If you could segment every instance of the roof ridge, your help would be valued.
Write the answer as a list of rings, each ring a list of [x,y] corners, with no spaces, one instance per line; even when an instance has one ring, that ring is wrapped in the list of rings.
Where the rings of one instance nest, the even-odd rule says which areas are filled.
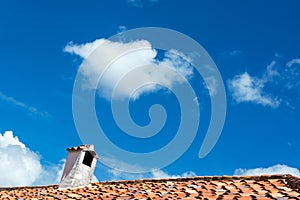
[[[49,185],[41,185],[33,186],[35,185],[29,186],[14,186],[16,187],[10,186],[4,187],[0,187],[0,191],[6,190],[10,190],[23,189],[39,188],[43,188],[48,187],[58,188],[58,184],[51,184]]]
[[[242,179],[247,180],[252,180],[261,181],[269,179],[286,179],[294,176],[287,174],[279,174],[269,175],[265,174],[267,175],[262,175],[242,176],[226,176],[228,175],[220,176],[198,176],[188,177],[160,178],[148,178],[144,179],[128,180],[120,180],[104,181],[91,183],[94,184],[100,183],[103,184],[118,184],[131,183],[148,182],[152,182],[171,181],[178,181],[197,180],[206,180],[204,181],[211,180],[217,180],[215,181],[222,180],[238,180]]]
[[[287,183],[292,189],[298,189],[300,192],[300,178],[297,177],[290,174],[278,174],[270,175],[264,174],[266,175],[261,175],[239,176],[231,176],[227,175],[219,176],[204,176],[182,177],[160,178],[148,178],[144,179],[128,180],[117,180],[105,181],[95,182],[91,183],[91,185],[102,184],[120,184],[150,182],[174,181],[180,181],[199,180],[208,181],[229,180],[250,180],[261,181],[273,179],[284,179]],[[36,188],[52,187],[57,189],[58,188],[58,184],[50,184],[50,185],[28,186],[5,187],[0,187],[0,191],[7,190],[25,189]]]

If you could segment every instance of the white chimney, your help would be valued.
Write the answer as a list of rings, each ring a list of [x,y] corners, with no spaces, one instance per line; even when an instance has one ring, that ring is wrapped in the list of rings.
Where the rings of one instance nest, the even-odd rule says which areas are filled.
[[[66,188],[83,187],[90,184],[93,176],[97,160],[99,158],[94,149],[94,145],[82,145],[66,149],[68,150],[68,156],[66,161],[59,188],[60,189]]]

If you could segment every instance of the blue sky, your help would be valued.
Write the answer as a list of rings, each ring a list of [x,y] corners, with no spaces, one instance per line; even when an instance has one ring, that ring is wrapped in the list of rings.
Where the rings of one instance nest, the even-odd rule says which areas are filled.
[[[121,173],[98,162],[95,174],[98,180],[123,179],[131,178],[192,175],[223,175],[280,172],[285,172],[299,175],[300,134],[299,130],[300,108],[300,26],[300,1],[196,1],[138,0],[102,1],[96,0],[78,1],[12,1],[0,2],[0,42],[1,46],[0,85],[0,158],[0,172],[8,171],[11,176],[2,177],[0,185],[37,184],[57,182],[56,175],[61,169],[66,153],[65,149],[82,143],[76,129],[72,112],[72,96],[73,86],[78,70],[85,57],[84,53],[75,51],[100,39],[105,40],[122,31],[143,27],[162,27],[178,31],[192,38],[204,47],[214,61],[222,77],[226,92],[227,106],[226,119],[221,136],[212,151],[202,159],[198,158],[199,150],[208,127],[210,116],[210,104],[207,88],[203,86],[203,80],[197,75],[189,79],[198,96],[201,114],[201,119],[197,135],[185,153],[171,165],[151,173],[136,175]],[[139,152],[152,151],[163,146],[175,136],[171,134],[178,126],[178,103],[172,93],[157,89],[149,90],[130,102],[130,110],[134,120],[141,125],[146,125],[149,121],[147,110],[152,103],[161,103],[170,114],[162,133],[148,140],[131,138],[123,135],[113,120],[108,99],[100,91],[95,100],[98,119],[112,141],[119,146],[130,151]],[[6,182],[13,177],[13,172],[29,173],[31,169],[36,169],[35,177],[22,180],[18,176],[14,182]],[[116,163],[125,165],[124,158],[118,163],[118,158],[114,158]],[[27,167],[18,167],[19,163],[28,164]]]

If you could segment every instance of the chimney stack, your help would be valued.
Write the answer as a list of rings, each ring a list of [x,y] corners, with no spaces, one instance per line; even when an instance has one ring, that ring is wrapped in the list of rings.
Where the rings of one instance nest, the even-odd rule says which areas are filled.
[[[68,188],[83,187],[90,184],[93,176],[96,163],[99,158],[94,149],[94,145],[82,145],[74,147],[70,148],[67,148],[68,152],[68,156],[65,165],[61,180],[59,187],[59,189]]]

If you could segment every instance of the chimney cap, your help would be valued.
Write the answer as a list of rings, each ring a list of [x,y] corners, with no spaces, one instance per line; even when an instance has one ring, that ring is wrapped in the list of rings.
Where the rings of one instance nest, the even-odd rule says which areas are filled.
[[[68,148],[66,150],[70,152],[75,151],[88,151],[97,159],[99,159],[99,157],[95,151],[94,149],[94,145],[90,144],[83,144],[85,145],[81,145]]]

